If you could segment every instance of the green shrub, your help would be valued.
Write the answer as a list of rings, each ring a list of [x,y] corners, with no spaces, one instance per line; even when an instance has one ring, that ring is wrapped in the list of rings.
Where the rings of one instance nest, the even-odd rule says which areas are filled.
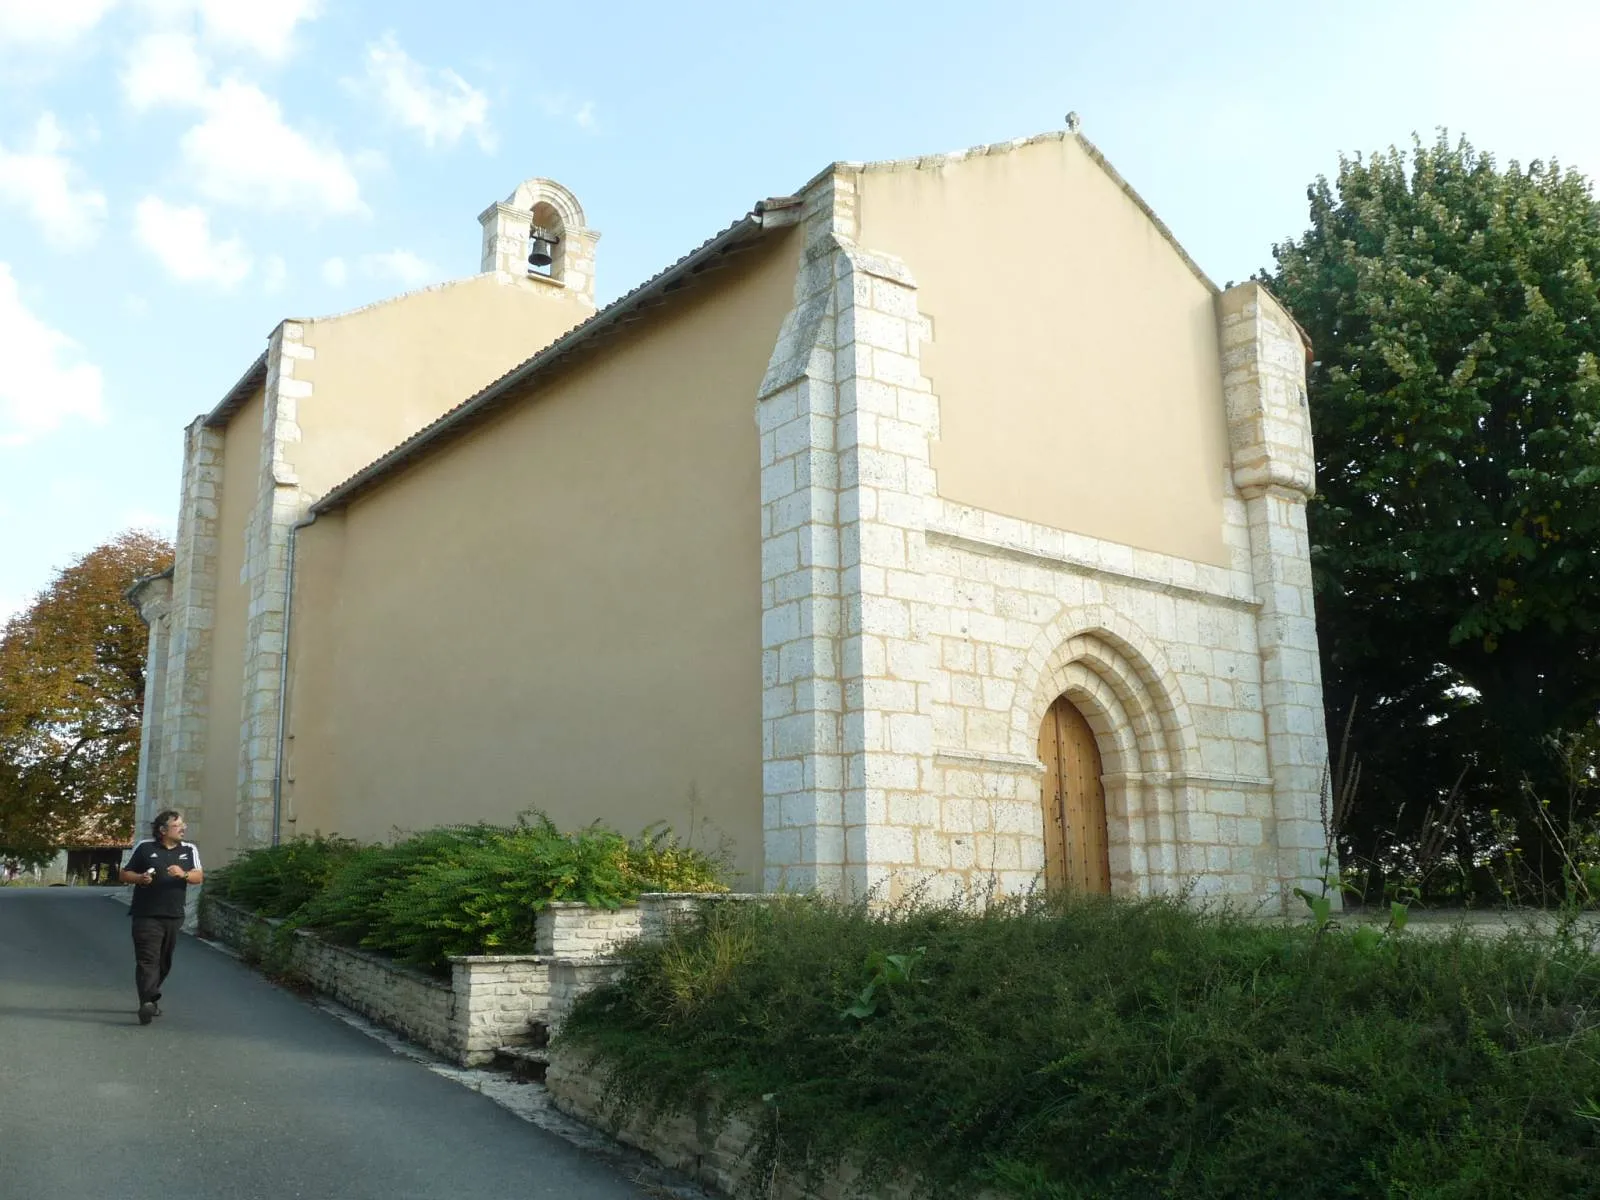
[[[216,896],[265,916],[279,918],[291,916],[326,887],[335,872],[359,850],[358,843],[348,839],[318,836],[293,839],[275,846],[245,851],[223,868],[210,874],[208,884]]]
[[[776,1161],[801,1174],[848,1156],[875,1177],[914,1172],[941,1194],[969,1197],[984,1186],[1030,1200],[1076,1197],[1571,1197],[1600,1195],[1600,968],[1588,948],[1569,935],[1548,939],[1361,939],[1197,913],[1177,902],[1005,901],[986,910],[909,906],[885,914],[821,901],[719,906],[663,942],[630,947],[625,978],[580,1000],[562,1037],[612,1070],[611,1104],[657,1113],[708,1104],[764,1112],[758,1177]]]
[[[451,955],[532,952],[537,912],[553,901],[579,901],[610,909],[647,891],[726,891],[719,865],[703,854],[677,844],[665,830],[631,840],[598,824],[574,834],[563,834],[543,815],[532,815],[509,827],[480,824],[433,829],[389,845],[361,845],[339,839],[302,839],[243,855],[221,873],[221,895],[265,915],[286,917],[294,927],[310,927],[336,940],[372,949],[435,972],[443,972]]]

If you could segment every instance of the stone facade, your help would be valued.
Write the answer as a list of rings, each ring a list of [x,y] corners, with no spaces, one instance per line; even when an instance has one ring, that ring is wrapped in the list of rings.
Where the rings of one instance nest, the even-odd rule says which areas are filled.
[[[944,896],[993,884],[1010,893],[1036,886],[1046,863],[1037,732],[1053,700],[1066,695],[1093,728],[1103,762],[1113,892],[1137,896],[1185,888],[1279,911],[1294,887],[1315,877],[1323,834],[1319,807],[1325,750],[1303,505],[1312,488],[1302,340],[1286,313],[1255,283],[1231,289],[1217,299],[1233,463],[1223,484],[1228,567],[1172,557],[954,504],[940,496],[928,444],[939,436],[939,401],[921,367],[921,346],[936,336],[908,265],[855,243],[858,169],[841,164],[815,181],[805,196],[806,235],[794,298],[758,398],[763,542],[763,711],[765,886],[893,897],[919,885]]]
[[[304,343],[304,324],[285,320],[274,330],[267,348],[260,468],[255,503],[248,518],[242,582],[248,590],[242,691],[235,843],[241,847],[268,845],[275,839],[274,816],[285,634],[288,608],[288,561],[293,529],[315,498],[304,493],[292,464],[293,445],[301,439],[297,406],[312,395],[312,383],[296,377],[296,363],[314,358],[314,349]]]
[[[302,436],[301,410],[314,392],[305,366],[316,359],[310,321],[284,320],[272,331],[265,352],[218,407],[187,428],[174,571],[160,599],[149,584],[140,593],[150,631],[150,667],[139,788],[141,818],[161,805],[182,808],[207,842],[240,849],[269,844],[279,835],[283,736],[284,678],[295,532],[318,496],[302,482],[295,466]],[[531,180],[483,216],[487,270],[515,276],[498,280],[523,295],[550,286],[572,293],[571,320],[575,324],[593,308],[594,259],[599,233],[588,228],[575,196],[551,180]],[[216,646],[220,538],[243,538],[244,642]],[[561,256],[551,277],[529,275],[526,265],[529,225],[535,209],[554,213],[562,233]],[[259,395],[259,430],[249,430],[249,442],[259,441],[259,459],[224,458],[228,429]],[[215,774],[207,795],[206,760],[237,753],[236,790],[219,796]],[[235,691],[230,668],[225,696],[212,683],[218,655],[238,655],[242,685]],[[220,528],[224,467],[233,496],[245,495],[249,511],[230,513],[228,530]],[[526,349],[517,334],[504,347],[509,360]],[[240,723],[236,749],[231,731],[213,734],[237,715]],[[457,394],[437,396],[439,412],[460,401]],[[228,714],[228,722],[214,722],[213,714]]]
[[[171,627],[173,572],[169,571],[140,582],[130,589],[129,596],[148,628],[145,688],[143,701],[134,826],[136,835],[147,829],[157,810],[154,784],[159,780],[164,739],[162,731]]]
[[[923,357],[940,332],[922,306],[915,265],[861,242],[860,195],[872,172],[933,169],[1042,142],[1034,138],[908,164],[837,164],[754,219],[802,226],[792,302],[755,398],[759,461],[761,656],[761,721],[763,886],[893,898],[920,887],[940,897],[994,887],[1014,893],[1038,886],[1046,857],[1039,724],[1057,698],[1067,697],[1092,728],[1103,770],[1111,890],[1128,896],[1193,890],[1280,912],[1293,888],[1318,876],[1326,750],[1304,514],[1314,484],[1301,332],[1259,284],[1217,291],[1171,243],[1214,302],[1227,461],[1215,453],[1222,533],[1211,562],[1182,558],[958,503],[942,493],[929,446],[941,438],[941,401]],[[260,472],[246,529],[247,613],[233,844],[243,848],[272,841],[282,759],[285,645],[294,529],[311,502],[293,471],[299,407],[312,393],[299,368],[312,355],[302,323],[287,320],[274,332],[258,376],[264,389]],[[235,703],[209,689],[221,432],[200,421],[188,431],[177,563],[166,620],[166,671],[142,769],[163,802],[199,809],[209,707]],[[592,299],[595,235],[569,190],[533,178],[481,215],[484,271]],[[534,224],[560,234],[559,253],[548,277],[527,271],[528,232]],[[1088,144],[1071,131],[1042,140],[1077,142],[1139,208],[1153,243],[1171,236]],[[1162,463],[1129,462],[1129,486]]]
[[[218,524],[223,465],[223,432],[199,418],[186,429],[182,488],[169,607],[164,696],[159,711],[158,770],[147,775],[155,792],[155,805],[181,808],[193,819],[203,812],[205,758],[212,698],[210,685],[218,564]]]

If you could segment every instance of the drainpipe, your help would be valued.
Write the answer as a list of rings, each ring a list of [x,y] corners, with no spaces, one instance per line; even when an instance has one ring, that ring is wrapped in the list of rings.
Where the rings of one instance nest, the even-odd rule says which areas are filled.
[[[299,530],[313,524],[317,516],[315,512],[293,524],[288,535],[283,635],[280,657],[280,674],[275,746],[275,762],[272,790],[272,846],[280,844],[283,772],[286,730],[287,693],[289,669],[290,636],[292,623],[297,537]]]

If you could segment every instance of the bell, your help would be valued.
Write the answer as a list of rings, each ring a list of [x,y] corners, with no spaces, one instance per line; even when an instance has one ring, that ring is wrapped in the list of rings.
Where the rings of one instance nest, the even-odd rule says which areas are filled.
[[[545,232],[537,229],[531,232],[528,261],[530,266],[538,268],[548,268],[553,263],[553,250],[557,240]]]

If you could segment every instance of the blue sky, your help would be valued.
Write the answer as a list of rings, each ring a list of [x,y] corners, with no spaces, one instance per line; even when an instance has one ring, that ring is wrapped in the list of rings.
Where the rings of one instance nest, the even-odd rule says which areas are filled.
[[[1068,110],[1217,282],[1238,281],[1269,262],[1271,243],[1304,228],[1307,182],[1336,169],[1338,154],[1386,147],[1445,124],[1503,159],[1554,156],[1593,175],[1600,167],[1588,58],[1600,34],[1600,6],[1578,2],[1230,3],[732,3],[541,5],[280,0],[0,0],[0,618],[20,607],[72,558],[129,525],[173,532],[183,425],[212,406],[249,365],[280,317],[326,314],[478,269],[478,212],[530,175],[551,176],[572,187],[598,230],[598,299],[611,300],[742,213],[758,198],[793,190],[829,161],[924,154],[1061,128]]]

